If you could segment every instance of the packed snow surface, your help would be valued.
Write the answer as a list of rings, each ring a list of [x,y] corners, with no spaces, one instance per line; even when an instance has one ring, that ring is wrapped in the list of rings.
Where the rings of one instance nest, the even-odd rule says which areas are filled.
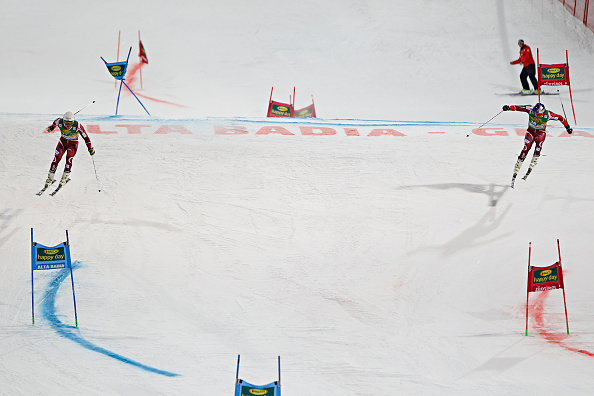
[[[594,290],[592,286],[594,127],[594,35],[554,0],[442,1],[306,1],[283,3],[264,1],[131,1],[75,2],[31,0],[4,4],[0,22],[2,61],[0,69],[0,395],[232,395],[238,354],[241,358],[239,377],[257,385],[277,380],[280,355],[283,395],[440,395],[593,394],[594,385]],[[508,95],[520,90],[517,41],[521,37],[545,63],[569,63],[572,87],[544,87],[551,94],[540,98],[550,111],[566,116],[575,133],[568,135],[560,122],[550,121],[541,159],[528,179],[509,189],[513,168],[523,144],[527,114],[501,111],[503,104],[535,104],[539,98]],[[85,126],[97,154],[90,158],[81,138],[69,183],[55,197],[34,195],[42,187],[60,135],[43,130],[65,112],[81,110],[76,119]],[[31,228],[35,242],[52,247],[69,238],[73,270],[31,271]],[[566,289],[527,294],[528,263],[536,267],[553,265],[561,258]],[[314,102],[319,119],[265,118],[272,87],[272,99],[304,107]],[[102,62],[124,61],[132,47],[126,81],[137,97],[123,87],[116,115],[119,87]],[[139,33],[150,61],[141,68],[138,62]],[[76,327],[72,283],[76,299]]]

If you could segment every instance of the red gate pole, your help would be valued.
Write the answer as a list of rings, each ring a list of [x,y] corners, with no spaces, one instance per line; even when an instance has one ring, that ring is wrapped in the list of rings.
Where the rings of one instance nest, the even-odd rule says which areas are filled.
[[[569,333],[568,315],[567,313],[566,300],[564,283],[563,281],[563,289],[562,287],[563,293],[564,303],[566,320],[567,332],[568,335]],[[562,272],[562,266],[560,248],[559,239],[557,239],[558,250],[559,256],[559,264],[561,268],[561,274]]]
[[[140,56],[141,54],[139,50],[139,64],[140,62],[139,73],[141,86],[141,90],[143,88],[142,75],[142,68],[143,66],[141,58],[140,60]],[[138,30],[139,43],[141,43],[140,30]]]
[[[572,97],[571,83],[569,79],[568,82],[568,84],[570,96],[570,100],[572,105],[572,109],[574,118],[574,122],[577,126],[577,123],[575,115],[575,110]],[[568,50],[566,50],[566,63],[569,70],[568,54]]]
[[[270,117],[271,115],[272,103],[272,99],[273,91],[274,87],[272,85],[268,108],[267,115],[267,117]]]
[[[541,70],[539,58],[539,50],[537,47],[537,58],[538,84],[538,88],[539,104],[541,101],[541,97],[540,99],[541,93]]]
[[[528,278],[527,283],[527,293],[526,312],[526,329],[525,334],[527,337],[528,333],[528,316],[529,296],[529,292],[530,292],[528,288],[530,280]],[[531,247],[531,242],[529,242],[529,246],[528,265],[528,276],[530,276],[530,267]]]
[[[295,108],[295,93],[296,87],[294,86],[293,96],[293,100],[291,108],[291,117],[295,117],[295,112],[294,114]]]

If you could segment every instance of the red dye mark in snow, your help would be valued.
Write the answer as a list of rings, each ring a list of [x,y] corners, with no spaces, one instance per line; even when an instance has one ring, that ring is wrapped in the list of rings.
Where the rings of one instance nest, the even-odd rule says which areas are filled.
[[[155,102],[162,103],[178,107],[186,108],[190,108],[189,106],[178,104],[171,102],[166,101],[154,98],[144,95],[135,92],[137,96],[143,97],[144,98]]]
[[[544,291],[539,293],[530,310],[531,314],[536,323],[534,326],[539,336],[543,338],[548,342],[563,348],[571,352],[578,353],[591,357],[594,357],[594,353],[583,349],[579,349],[568,345],[563,341],[570,337],[568,334],[559,332],[552,333],[546,328],[544,306],[549,294],[549,291]]]
[[[143,63],[139,63],[131,66],[127,74],[126,83],[134,92],[136,96],[144,98],[155,102],[162,103],[178,107],[189,108],[189,106],[182,105],[167,101],[158,99],[141,94],[137,92],[137,88],[136,84],[137,78],[137,74],[140,70],[145,64]]]
[[[126,79],[127,83],[130,87],[134,86],[136,81],[136,75],[139,71],[141,68],[143,64],[140,63],[132,65],[128,72]]]

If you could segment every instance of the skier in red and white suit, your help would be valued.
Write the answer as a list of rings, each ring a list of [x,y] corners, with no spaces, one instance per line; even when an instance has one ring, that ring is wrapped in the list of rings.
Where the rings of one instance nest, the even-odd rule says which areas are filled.
[[[68,181],[72,165],[72,161],[77,152],[78,144],[78,135],[82,136],[89,151],[90,155],[94,155],[95,151],[92,146],[91,141],[82,124],[76,121],[72,112],[67,111],[62,118],[57,118],[46,130],[51,133],[56,127],[60,129],[61,133],[60,139],[56,147],[55,156],[51,164],[46,183],[46,187],[50,185],[54,180],[55,174],[58,164],[66,152],[66,161],[63,175],[59,185],[65,184]]]
[[[503,105],[503,111],[515,111],[524,112],[529,114],[529,122],[526,134],[524,140],[525,144],[517,160],[512,179],[511,186],[513,188],[518,173],[534,142],[536,142],[535,148],[530,166],[522,180],[526,180],[539,159],[543,144],[546,138],[546,130],[547,122],[551,120],[560,121],[564,126],[570,135],[573,131],[564,117],[560,115],[547,110],[542,103],[538,103],[533,107],[530,105]]]

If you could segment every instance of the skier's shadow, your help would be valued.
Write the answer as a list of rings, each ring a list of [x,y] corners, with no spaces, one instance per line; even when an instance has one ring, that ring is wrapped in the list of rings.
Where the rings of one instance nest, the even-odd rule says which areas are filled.
[[[485,185],[460,183],[444,183],[440,184],[418,185],[401,187],[402,189],[413,188],[427,188],[439,190],[459,189],[471,193],[485,194],[489,199],[489,206],[495,207],[501,198],[509,188],[509,185],[497,185],[493,184]]]
[[[489,235],[499,228],[501,223],[511,208],[511,203],[499,214],[495,208],[501,198],[510,187],[507,185],[498,185],[492,184],[486,185],[482,185],[459,183],[445,183],[439,184],[408,186],[400,188],[428,188],[442,190],[459,189],[471,193],[483,194],[488,196],[490,209],[478,220],[478,222],[460,234],[454,237],[444,244],[425,246],[410,251],[409,254],[413,254],[420,251],[437,250],[441,251],[443,255],[449,256],[464,248],[468,248],[473,246],[486,245],[509,235],[509,233],[484,240]]]

